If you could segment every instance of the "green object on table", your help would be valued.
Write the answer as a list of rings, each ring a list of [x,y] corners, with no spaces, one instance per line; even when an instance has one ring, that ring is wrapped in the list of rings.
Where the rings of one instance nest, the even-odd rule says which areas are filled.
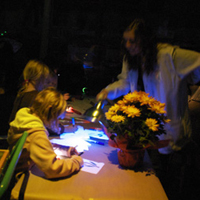
[[[23,147],[24,144],[28,135],[28,132],[25,131],[21,137],[17,142],[15,146],[11,152],[4,166],[0,175],[0,199],[6,191],[9,185],[11,180],[16,166],[22,151]]]

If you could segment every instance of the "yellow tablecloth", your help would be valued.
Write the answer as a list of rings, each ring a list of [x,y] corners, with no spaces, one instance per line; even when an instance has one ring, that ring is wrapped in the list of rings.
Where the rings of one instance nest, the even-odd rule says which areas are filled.
[[[26,190],[24,199],[31,200],[94,200],[166,200],[168,199],[162,186],[159,180],[151,170],[151,166],[146,152],[145,155],[143,168],[137,171],[135,170],[129,170],[121,168],[118,163],[117,153],[117,149],[110,147],[107,143],[103,146],[94,143],[82,156],[83,158],[105,163],[105,164],[98,174],[94,174],[82,171],[69,177],[57,180],[47,180],[42,177],[42,174],[36,167],[31,170]],[[11,199],[18,199],[19,192],[24,176],[22,176],[12,191]]]

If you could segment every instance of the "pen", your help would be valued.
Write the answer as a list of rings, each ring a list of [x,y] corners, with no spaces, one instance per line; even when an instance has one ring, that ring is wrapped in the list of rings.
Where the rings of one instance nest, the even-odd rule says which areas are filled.
[[[81,152],[77,155],[80,156],[85,152]]]

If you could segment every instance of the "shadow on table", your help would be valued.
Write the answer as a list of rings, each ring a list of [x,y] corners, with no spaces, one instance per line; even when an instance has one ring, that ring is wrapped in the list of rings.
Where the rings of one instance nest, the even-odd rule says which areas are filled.
[[[111,163],[115,165],[119,165],[117,153],[117,149],[112,150],[108,155],[107,153],[107,156],[108,158]]]
[[[148,159],[148,155],[145,154],[144,159],[143,165],[139,167],[135,167],[134,169],[125,168],[121,166],[120,165],[118,160],[117,149],[112,150],[108,155],[107,155],[110,162],[115,165],[118,165],[118,168],[125,170],[134,170],[136,172],[144,172],[146,173],[146,177],[147,176],[154,174],[155,176],[155,173],[152,168],[152,163],[151,165],[149,158]]]

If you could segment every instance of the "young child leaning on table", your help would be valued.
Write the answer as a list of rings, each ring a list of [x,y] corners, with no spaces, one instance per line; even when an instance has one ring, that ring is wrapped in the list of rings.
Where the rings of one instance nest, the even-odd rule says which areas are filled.
[[[23,133],[26,130],[29,134],[23,147],[22,153],[16,168],[16,173],[23,172],[28,169],[35,164],[36,164],[39,169],[44,172],[46,178],[56,178],[63,177],[71,175],[74,171],[79,171],[82,165],[83,165],[83,161],[74,147],[70,147],[67,153],[69,158],[63,159],[58,159],[48,138],[49,133],[46,128],[49,128],[54,130],[58,129],[58,119],[61,118],[65,111],[66,107],[66,102],[63,97],[64,96],[53,87],[49,87],[39,92],[30,108],[23,108],[18,111],[14,120],[10,123],[10,127],[8,133],[8,137],[7,139],[11,150]]]
[[[25,67],[23,71],[23,77],[24,81],[21,88],[19,90],[13,105],[13,108],[10,116],[9,123],[13,121],[18,110],[24,107],[30,107],[34,101],[34,100],[39,92],[45,88],[50,87],[58,88],[57,87],[57,74],[56,74],[51,70],[49,68],[46,64],[41,61],[37,60],[29,60]],[[64,132],[61,131],[64,130],[64,127],[60,124],[59,123],[60,129],[57,133],[52,130],[47,128],[49,132],[50,135],[58,135]],[[76,126],[69,126],[65,129],[69,129],[64,131],[68,132],[74,132],[78,129],[77,128]]]

